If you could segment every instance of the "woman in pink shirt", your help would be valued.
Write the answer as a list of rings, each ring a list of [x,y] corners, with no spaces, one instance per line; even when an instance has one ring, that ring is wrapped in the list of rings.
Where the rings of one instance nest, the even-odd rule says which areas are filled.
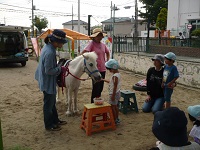
[[[86,46],[85,50],[83,50],[82,54],[86,52],[91,52],[95,51],[98,56],[97,61],[97,65],[99,72],[100,72],[103,79],[105,78],[106,71],[105,62],[110,59],[110,54],[108,49],[105,44],[104,45],[101,41],[106,34],[104,34],[101,28],[96,28],[93,30],[93,34],[89,37],[93,40],[87,45],[89,46]],[[104,83],[105,82],[101,81],[96,83],[93,82],[93,86],[91,98],[91,103],[93,103],[93,99],[96,97],[100,97],[103,90]]]

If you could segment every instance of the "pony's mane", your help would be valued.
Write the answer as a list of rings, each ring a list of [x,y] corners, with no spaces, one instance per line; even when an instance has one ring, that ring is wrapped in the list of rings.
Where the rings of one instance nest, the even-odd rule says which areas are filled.
[[[94,52],[87,52],[83,54],[84,56],[89,57],[89,59],[96,61],[97,57],[97,54]],[[73,59],[74,61],[79,59],[82,58],[82,55],[79,56]]]
[[[97,57],[98,57],[96,53],[94,52],[87,52],[89,53],[84,53],[84,54],[87,58],[88,56],[90,60],[91,59],[95,61],[96,61]]]

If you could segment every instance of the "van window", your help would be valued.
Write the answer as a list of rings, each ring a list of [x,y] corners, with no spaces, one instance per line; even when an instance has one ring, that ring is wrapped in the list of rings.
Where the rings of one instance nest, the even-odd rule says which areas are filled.
[[[0,55],[4,56],[13,55],[14,55],[19,52],[24,50],[24,45],[23,34],[19,32],[0,32]]]

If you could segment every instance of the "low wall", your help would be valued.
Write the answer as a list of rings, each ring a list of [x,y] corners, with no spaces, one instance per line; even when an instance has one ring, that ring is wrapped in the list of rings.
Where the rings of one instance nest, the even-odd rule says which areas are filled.
[[[146,53],[138,55],[137,53],[115,53],[114,56],[115,59],[118,60],[120,67],[127,70],[132,71],[138,74],[146,75],[147,71],[153,64],[151,59],[154,55],[150,54],[146,54]],[[199,60],[193,61],[190,60],[192,59],[181,59],[177,58],[177,60],[175,63],[178,69],[180,77],[177,81],[178,83],[192,87],[196,88],[200,88],[200,62]]]
[[[172,47],[168,46],[151,46],[150,44],[149,49],[150,49],[148,53],[159,54],[165,54],[169,52],[173,52],[178,56],[182,56],[191,57],[200,58],[200,48],[186,47],[174,47],[170,46]]]

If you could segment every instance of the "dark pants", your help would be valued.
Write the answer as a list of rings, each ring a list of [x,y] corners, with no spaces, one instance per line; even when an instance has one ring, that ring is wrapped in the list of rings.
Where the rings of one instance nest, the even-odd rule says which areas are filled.
[[[92,82],[93,88],[92,88],[91,103],[95,102],[92,100],[96,97],[101,97],[101,94],[103,90],[104,84],[104,82],[103,81],[99,82],[96,82],[95,85],[93,80]],[[106,72],[100,72],[101,75],[104,80],[105,78],[105,76]]]
[[[43,90],[44,98],[44,103],[43,108],[44,120],[45,128],[48,129],[54,127],[59,122],[58,115],[56,107],[56,94],[49,94],[44,91]]]

